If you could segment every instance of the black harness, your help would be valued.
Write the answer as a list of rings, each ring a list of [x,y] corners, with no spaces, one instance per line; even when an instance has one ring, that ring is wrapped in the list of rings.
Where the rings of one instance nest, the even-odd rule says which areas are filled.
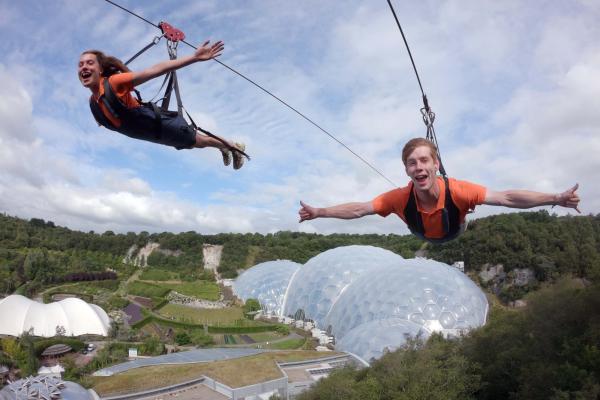
[[[411,182],[410,191],[410,195],[404,210],[404,214],[408,227],[413,234],[424,240],[434,243],[442,243],[453,239],[460,235],[461,231],[460,216],[458,208],[453,201],[450,192],[448,178],[443,176],[445,187],[445,202],[442,211],[442,221],[444,236],[438,239],[432,239],[426,237],[421,213],[417,209],[416,197],[414,191],[414,186]]]
[[[90,109],[95,119],[100,125],[112,130],[133,138],[176,147],[170,140],[175,135],[182,134],[184,131],[193,130],[185,120],[181,114],[175,111],[171,111],[159,109],[155,104],[151,102],[147,103],[141,102],[139,107],[129,108],[122,102],[114,92],[107,77],[103,82],[104,94],[98,99],[113,116],[121,121],[121,125],[117,128],[105,115],[97,102],[90,96]]]

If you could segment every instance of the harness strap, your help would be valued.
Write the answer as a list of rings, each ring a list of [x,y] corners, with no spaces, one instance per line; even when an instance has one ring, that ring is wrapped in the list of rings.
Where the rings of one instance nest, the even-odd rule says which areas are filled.
[[[410,195],[406,206],[404,210],[404,214],[407,221],[407,224],[411,232],[421,234],[419,235],[424,235],[424,228],[421,214],[418,211],[415,197],[412,184],[410,190]]]
[[[127,65],[153,46],[157,44],[164,35],[163,33],[163,35],[155,37],[152,42],[147,45],[124,63],[126,65]]]
[[[179,89],[177,76],[175,71],[173,71],[172,74],[173,86],[176,97],[178,113],[182,115],[182,112],[183,106]]]
[[[173,87],[173,83],[172,74],[170,71],[165,77],[159,91],[162,90],[162,89],[166,82],[168,82],[166,87],[164,96],[158,101],[162,100],[161,104],[161,108],[163,111],[167,111],[169,107],[171,95]]]
[[[109,82],[109,78],[105,78],[103,86],[104,86],[104,93],[100,98],[103,103],[114,117],[121,119],[121,115],[125,112],[127,107],[123,104],[121,100],[117,97],[112,88]]]
[[[246,157],[250,161],[250,156],[243,151],[235,147],[230,145],[227,141],[209,131],[202,128],[197,125],[196,124],[189,113],[185,110],[186,114],[190,121],[191,125],[194,129],[199,131],[219,141],[225,145],[230,151],[239,153]]]
[[[442,210],[442,227],[444,234],[443,239],[455,236],[460,229],[460,215],[458,207],[453,202],[450,191],[448,178],[443,176],[445,187],[445,196],[444,207]],[[404,210],[404,214],[409,228],[411,232],[426,239],[424,226],[421,213],[418,210],[416,200],[416,196],[414,192],[414,186],[411,182],[410,191],[410,195],[406,206]]]

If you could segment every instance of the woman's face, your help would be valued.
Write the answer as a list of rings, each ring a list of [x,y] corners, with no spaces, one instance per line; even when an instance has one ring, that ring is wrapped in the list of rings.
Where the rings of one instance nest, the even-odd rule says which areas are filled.
[[[78,75],[79,79],[83,86],[92,90],[97,90],[99,86],[100,79],[102,71],[97,59],[96,55],[91,53],[85,53],[81,55],[78,66]]]

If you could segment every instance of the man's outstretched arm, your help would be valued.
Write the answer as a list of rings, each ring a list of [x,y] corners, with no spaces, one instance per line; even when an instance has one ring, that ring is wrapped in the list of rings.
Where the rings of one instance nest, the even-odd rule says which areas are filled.
[[[317,218],[326,218],[353,219],[363,217],[363,216],[375,214],[371,201],[367,202],[358,202],[348,203],[332,206],[330,207],[318,208],[310,206],[300,201],[301,207],[299,211],[300,222]]]
[[[555,205],[574,209],[580,214],[578,206],[580,199],[576,192],[579,184],[575,184],[573,187],[561,193],[552,194],[523,190],[494,191],[488,190],[483,204],[525,209],[539,206],[550,205],[555,206]]]

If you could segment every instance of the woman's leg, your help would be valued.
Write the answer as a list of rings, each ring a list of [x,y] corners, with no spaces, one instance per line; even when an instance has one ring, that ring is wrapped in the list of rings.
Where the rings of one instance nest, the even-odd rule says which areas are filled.
[[[238,152],[231,152],[231,147],[245,151],[245,145],[240,143],[227,142],[229,146],[225,145],[222,141],[215,138],[197,133],[195,145],[193,147],[199,148],[212,147],[219,149],[221,151],[224,165],[227,166],[231,163],[233,157],[233,166],[236,170],[241,168],[244,163],[244,156]]]
[[[193,147],[198,148],[212,147],[217,148],[221,150],[227,150],[230,148],[219,140],[209,136],[203,135],[196,133],[196,141]],[[233,146],[232,142],[229,146]]]

